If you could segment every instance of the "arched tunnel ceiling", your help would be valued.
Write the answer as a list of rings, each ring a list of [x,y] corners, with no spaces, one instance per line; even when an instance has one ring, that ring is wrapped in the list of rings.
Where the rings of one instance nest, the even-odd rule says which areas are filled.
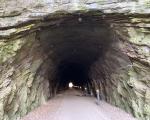
[[[113,40],[111,39],[110,28],[106,24],[101,21],[100,22],[92,21],[90,20],[92,19],[87,20],[87,18],[80,18],[82,19],[81,23],[79,20],[78,22],[78,18],[74,18],[74,20],[68,22],[68,21],[65,22],[53,28],[42,28],[39,33],[38,35],[41,43],[43,47],[45,52],[49,52],[51,51],[55,60],[59,62],[57,63],[64,61],[64,60],[69,62],[70,61],[77,61],[87,65],[95,61],[101,56],[102,56],[103,51],[108,47],[105,46],[109,46],[109,42],[110,44]]]
[[[87,15],[88,16],[81,15],[83,16],[75,16],[71,17],[60,23],[52,27],[51,26],[41,27],[36,37],[37,37],[44,52],[49,55],[48,59],[52,59],[55,64],[56,68],[55,77],[56,77],[54,81],[57,87],[58,84],[58,89],[60,88],[64,89],[69,82],[72,81],[75,85],[82,86],[82,87],[88,84],[91,84],[91,79],[89,78],[89,74],[92,64],[101,59],[104,59],[104,55],[108,52],[107,51],[112,49],[112,43],[117,43],[118,41],[119,40],[114,40],[113,36],[113,32],[109,24],[108,24],[104,21],[102,19],[96,18],[91,18]]]

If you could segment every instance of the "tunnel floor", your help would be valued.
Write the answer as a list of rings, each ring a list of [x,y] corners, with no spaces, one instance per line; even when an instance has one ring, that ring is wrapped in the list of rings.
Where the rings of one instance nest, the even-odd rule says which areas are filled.
[[[113,106],[101,100],[99,105],[96,104],[96,99],[93,97],[82,96],[82,91],[73,89],[69,89],[64,92],[57,95],[57,96],[38,108],[31,112],[26,116],[21,120],[120,120],[120,118],[123,120],[138,120],[134,118],[129,114],[125,112],[119,108]]]

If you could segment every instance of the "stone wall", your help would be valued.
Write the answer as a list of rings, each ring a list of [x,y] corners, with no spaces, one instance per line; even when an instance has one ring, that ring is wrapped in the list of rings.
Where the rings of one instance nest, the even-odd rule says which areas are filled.
[[[49,90],[50,84],[49,86],[50,75],[47,73],[52,71],[52,65],[53,65],[51,60],[47,60],[47,57],[43,51],[38,40],[36,39],[36,35],[35,33],[31,33],[26,36],[16,39],[7,40],[3,41],[0,41],[0,95],[0,120],[19,120],[21,116],[25,115],[30,111],[41,104],[46,103],[44,102],[53,95]],[[44,61],[46,60],[47,62]]]
[[[125,110],[141,120],[149,120],[150,118],[150,84],[149,80],[150,76],[150,51],[149,47],[150,43],[149,38],[149,34],[146,33],[144,29],[138,28],[139,29],[130,27],[128,28],[124,28],[124,32],[118,28],[117,29],[117,33],[115,33],[115,28],[114,30],[113,37],[116,42],[115,42],[111,45],[109,50],[104,51],[104,55],[102,59],[101,57],[96,63],[94,63],[91,69],[92,75],[91,74],[91,79],[93,79],[93,87],[100,90],[100,95],[102,99]]]

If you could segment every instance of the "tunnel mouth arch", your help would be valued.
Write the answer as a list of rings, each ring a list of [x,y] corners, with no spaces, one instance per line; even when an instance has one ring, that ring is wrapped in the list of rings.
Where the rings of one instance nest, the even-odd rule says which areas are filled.
[[[101,64],[106,64],[104,59],[108,59],[107,68],[109,65],[108,75],[116,71],[125,65],[130,65],[131,63],[129,59],[125,54],[121,45],[123,41],[120,41],[120,36],[116,32],[113,26],[109,21],[111,15],[112,19],[116,19],[116,16],[113,14],[104,15],[100,15],[101,13],[98,14],[94,13],[99,11],[90,11],[86,13],[79,13],[82,11],[78,11],[78,12],[62,17],[62,21],[57,23],[57,22],[53,25],[48,25],[41,27],[37,32],[36,37],[40,43],[44,52],[48,55],[47,59],[51,59],[55,65],[55,76],[52,81],[53,85],[53,89],[56,88],[54,91],[56,92],[64,89],[67,87],[69,82],[73,82],[78,86],[82,86],[82,88],[88,88],[89,93],[91,91],[96,92],[96,89],[101,89],[96,85],[99,80],[105,82],[105,73],[102,71],[106,68]],[[99,77],[97,82],[97,78],[93,78],[93,74],[92,71],[93,67],[97,68],[94,64],[98,64],[99,68],[99,72],[97,73]],[[116,56],[119,59],[115,59]],[[51,85],[51,79],[49,83]],[[103,99],[107,99],[104,96]],[[121,16],[121,14],[118,15]],[[67,76],[68,73],[68,78]]]
[[[19,65],[19,71],[26,71],[28,68],[31,74],[28,78],[27,87],[24,85],[18,85],[18,87],[28,95],[32,96],[33,93],[29,91],[36,91],[37,93],[35,100],[39,99],[39,103],[35,105],[31,102],[35,107],[44,102],[42,100],[47,100],[53,97],[61,90],[65,88],[68,82],[75,80],[74,82],[76,85],[88,88],[89,92],[93,90],[94,94],[98,88],[102,99],[112,104],[120,107],[136,116],[137,112],[135,106],[137,97],[143,100],[145,93],[139,89],[136,83],[139,80],[138,83],[147,88],[148,87],[138,79],[141,79],[144,81],[148,80],[149,72],[149,63],[143,59],[146,55],[137,55],[139,46],[144,50],[148,50],[145,44],[139,45],[130,39],[136,36],[131,36],[130,32],[135,34],[136,30],[140,31],[137,23],[131,22],[132,18],[136,17],[139,19],[138,15],[115,13],[103,13],[99,10],[93,11],[77,11],[73,13],[56,13],[40,18],[33,19],[25,23],[22,23],[15,26],[18,30],[9,36],[5,34],[2,38],[10,40],[13,42],[20,39],[26,43],[20,48],[13,50],[16,55],[13,63],[16,69]],[[20,84],[18,78],[17,78],[15,82]],[[13,77],[18,76],[16,71]],[[29,90],[27,94],[26,89],[30,89]],[[138,72],[143,68],[142,72]],[[66,75],[70,73],[70,77]],[[27,81],[25,77],[23,81]],[[140,114],[144,114],[143,110]],[[143,70],[145,75],[143,77]],[[31,70],[27,67],[30,66]]]
[[[91,68],[91,67],[95,62],[104,57],[106,52],[112,50],[112,43],[117,46],[118,42],[118,40],[114,39],[114,32],[111,28],[109,24],[103,20],[97,20],[100,18],[90,18],[92,14],[87,15],[85,14],[81,15],[81,14],[70,17],[61,23],[57,24],[54,27],[48,26],[40,28],[40,31],[38,31],[37,37],[43,49],[46,53],[50,53],[50,57],[54,62],[56,66],[56,71],[58,70],[55,75],[56,77],[55,85],[62,90],[61,86],[68,86],[68,83],[72,81],[77,85],[82,86],[82,88],[88,87],[89,89],[91,86],[91,79],[89,76],[89,72]],[[68,77],[62,74],[67,74],[68,72]],[[118,47],[114,47],[118,49],[120,48]],[[81,72],[82,74],[79,73]]]

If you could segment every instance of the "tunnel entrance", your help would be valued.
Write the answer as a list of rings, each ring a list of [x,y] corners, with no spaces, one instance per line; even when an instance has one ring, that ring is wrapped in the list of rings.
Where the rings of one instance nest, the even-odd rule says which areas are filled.
[[[2,109],[4,112],[5,119],[10,118],[16,120],[18,116],[23,116],[45,102],[53,97],[61,91],[65,90],[68,86],[68,82],[72,82],[76,86],[80,86],[83,88],[87,88],[89,92],[96,93],[97,89],[100,94],[100,98],[129,112],[140,118],[146,118],[149,114],[149,101],[149,86],[148,79],[150,74],[149,63],[149,46],[145,43],[149,37],[145,32],[148,30],[143,28],[140,34],[141,28],[136,26],[136,28],[132,27],[136,24],[129,23],[136,20],[134,15],[133,20],[131,16],[119,13],[117,14],[108,14],[100,13],[96,11],[83,13],[79,11],[79,12],[68,14],[60,13],[44,17],[41,19],[36,21],[32,20],[27,23],[16,26],[18,28],[11,30],[16,32],[12,33],[13,39],[3,40],[0,45],[2,48],[0,52],[1,56],[2,56],[0,60],[2,63],[0,75],[2,79],[0,89],[5,92],[2,97]],[[19,113],[15,113],[11,111],[22,111]],[[3,36],[7,39],[7,34]],[[7,33],[12,32],[8,30]],[[141,108],[142,105],[145,108]],[[140,106],[140,113],[139,110],[139,106]]]
[[[109,25],[102,20],[101,21],[97,21],[97,19],[92,19],[87,16],[81,17],[76,17],[70,18],[60,24],[57,25],[52,27],[42,27],[38,35],[39,40],[42,47],[47,54],[49,54],[49,58],[52,59],[56,67],[55,77],[53,81],[55,83],[55,87],[58,89],[62,89],[68,87],[68,83],[71,82],[75,85],[89,88],[92,87],[92,79],[90,75],[91,69],[94,64],[97,61],[103,60],[108,51],[113,51],[112,46],[117,44],[118,41],[114,39],[113,31],[111,29]],[[116,46],[115,49],[119,49]]]
[[[3,0],[2,9],[0,13],[0,95],[0,120],[17,120],[45,102],[52,98],[61,91],[65,90],[70,82],[77,86],[81,86],[82,88],[86,88],[94,93],[98,90],[101,99],[121,108],[132,114],[140,119],[149,120],[150,116],[150,39],[150,22],[147,3],[139,4],[133,0],[125,2],[116,2],[119,0],[113,0],[113,2],[102,0],[57,0],[53,1],[45,0],[34,2],[35,1],[26,2],[27,5],[23,7],[12,7],[16,4],[7,0]],[[20,4],[24,5],[21,0]],[[8,10],[5,10],[6,6]]]

